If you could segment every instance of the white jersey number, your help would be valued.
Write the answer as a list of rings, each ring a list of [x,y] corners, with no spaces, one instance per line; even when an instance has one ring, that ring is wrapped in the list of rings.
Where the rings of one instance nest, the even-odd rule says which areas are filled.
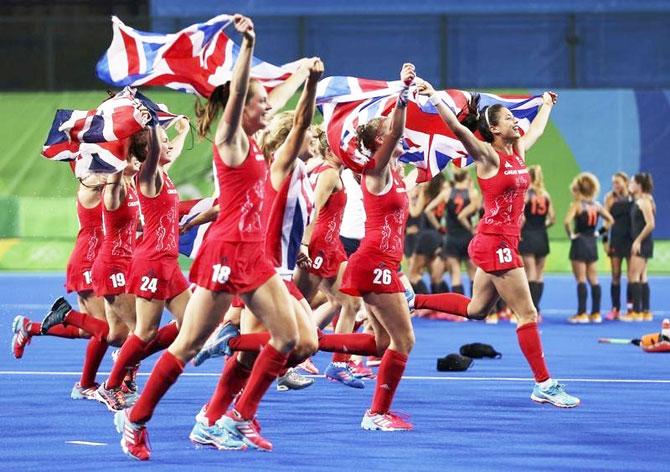
[[[223,284],[227,282],[230,275],[231,271],[230,267],[219,264],[213,265],[213,269],[212,282]]]
[[[152,293],[156,293],[157,289],[157,282],[158,282],[157,278],[151,278],[147,276],[143,276],[142,279],[142,283],[140,289],[142,291],[151,291]]]
[[[83,272],[83,276],[87,285],[90,285],[92,282],[91,275],[91,271],[89,270]]]
[[[312,264],[312,267],[315,269],[319,269],[322,265],[324,261],[322,256],[318,256],[313,260]]]
[[[373,272],[374,275],[373,284],[390,285],[392,279],[392,275],[390,269],[382,269],[376,268]]]
[[[125,287],[126,283],[125,277],[123,273],[115,273],[110,276],[111,281],[114,288]]]
[[[508,263],[512,262],[512,254],[510,249],[508,248],[500,248],[496,250],[496,253],[498,257],[500,263]]]

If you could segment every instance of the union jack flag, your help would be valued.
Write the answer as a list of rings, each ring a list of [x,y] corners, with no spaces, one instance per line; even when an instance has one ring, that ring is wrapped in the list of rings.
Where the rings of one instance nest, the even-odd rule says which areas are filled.
[[[207,231],[211,223],[206,223],[192,228],[180,235],[179,242],[179,252],[184,255],[192,259],[195,258],[201,245]],[[180,227],[194,218],[203,211],[207,210],[217,203],[213,197],[209,197],[198,200],[180,202]]]
[[[266,239],[266,252],[275,265],[277,271],[281,277],[290,279],[296,266],[296,262],[305,228],[309,222],[314,203],[313,188],[305,164],[297,159],[295,167],[289,178],[286,178],[273,201],[268,224]]]
[[[48,159],[60,161],[76,161],[75,173],[79,178],[93,172],[114,173],[124,168],[128,147],[127,138],[151,124],[157,124],[167,127],[178,117],[167,110],[164,106],[156,104],[134,89],[128,87],[101,104],[97,109],[87,111],[58,109],[41,154]],[[150,115],[149,120],[140,113],[140,106],[146,107]]]
[[[399,81],[377,81],[350,77],[336,76],[322,79],[317,90],[317,102],[323,115],[329,145],[346,165],[356,172],[362,172],[370,157],[359,150],[356,135],[356,127],[376,117],[386,116],[393,110],[398,94],[404,85]],[[428,102],[427,97],[419,96],[411,86],[405,131],[402,143],[405,153],[400,157],[401,161],[415,165],[419,171],[417,182],[426,181],[442,171],[451,160],[457,167],[463,167],[473,162],[464,147],[442,120],[434,106]],[[510,109],[519,122],[519,127],[525,133],[542,103],[542,96],[511,96],[480,93],[479,109],[498,103]],[[438,96],[457,116],[465,110],[472,94],[465,91],[452,89],[437,92]]]
[[[196,93],[207,98],[216,86],[223,84],[230,79],[240,48],[224,33],[224,29],[232,23],[232,15],[219,15],[204,23],[194,24],[175,33],[163,34],[140,31],[127,26],[116,16],[112,16],[113,36],[111,44],[96,66],[97,75],[102,81],[115,86],[140,85],[163,86],[185,92]],[[252,63],[251,76],[262,82],[266,88],[271,89],[285,80],[297,69],[298,63],[294,62],[278,67],[254,57]]]

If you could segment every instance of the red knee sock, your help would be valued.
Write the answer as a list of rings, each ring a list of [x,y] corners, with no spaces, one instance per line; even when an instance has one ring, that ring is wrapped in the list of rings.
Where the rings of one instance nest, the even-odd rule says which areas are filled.
[[[269,332],[262,332],[258,333],[254,333],[242,334],[230,339],[228,344],[232,351],[237,351],[260,352],[267,343],[268,343],[271,336]]]
[[[156,353],[169,347],[176,338],[179,332],[177,324],[171,322],[159,329],[154,339],[151,340],[146,346],[142,359],[146,358]]]
[[[73,326],[55,325],[47,331],[46,335],[71,339],[83,338],[85,337],[81,335],[79,327]]]
[[[156,363],[152,372],[137,402],[131,410],[129,414],[130,421],[136,423],[146,423],[152,416],[155,408],[160,400],[175,382],[183,371],[184,365],[181,360],[168,351],[165,351]]]
[[[269,387],[285,366],[288,356],[276,350],[271,344],[267,344],[263,349],[257,359],[251,372],[250,377],[242,394],[236,403],[235,408],[242,418],[249,420],[254,418],[261,399]]]
[[[377,381],[371,409],[373,413],[386,414],[389,410],[396,390],[406,366],[408,356],[393,350],[387,349],[384,354],[379,368]]]
[[[348,362],[350,359],[351,355],[346,353],[343,353],[335,352],[332,357],[332,361],[333,363],[338,362]]]
[[[542,382],[550,378],[549,373],[544,358],[541,341],[536,323],[532,322],[521,326],[516,330],[519,345],[533,373],[536,382]]]
[[[109,329],[109,327],[106,321],[98,319],[90,315],[73,310],[71,310],[66,316],[64,325],[68,325],[75,326],[82,329],[92,335],[101,339],[106,339]]]
[[[347,354],[362,355],[377,355],[378,353],[374,335],[361,333],[352,333],[348,334],[320,334],[319,341],[319,350],[329,352],[338,352]]]
[[[104,384],[109,389],[120,387],[129,369],[133,367],[142,359],[148,343],[143,340],[134,334],[130,334],[126,339],[120,350],[117,358],[110,373],[109,377]]]
[[[45,335],[65,338],[74,339],[78,338],[82,338],[78,327],[72,326],[56,325],[49,329],[49,330]],[[43,335],[41,332],[41,324],[31,321],[29,326],[28,331],[31,336],[39,336]]]
[[[32,336],[40,336],[41,334],[41,324],[33,321],[31,321],[28,327],[28,333]]]
[[[96,337],[91,337],[88,342],[88,343],[80,380],[80,386],[85,388],[94,386],[97,372],[107,350],[108,346],[107,342]]]
[[[235,397],[245,386],[251,373],[250,369],[238,362],[236,356],[231,356],[226,362],[222,373],[214,393],[207,404],[206,415],[209,421],[209,425],[213,425],[225,413]]]
[[[467,308],[471,299],[463,295],[456,293],[442,293],[429,295],[421,294],[416,294],[415,299],[415,309],[428,309],[441,312],[448,313],[468,318]]]

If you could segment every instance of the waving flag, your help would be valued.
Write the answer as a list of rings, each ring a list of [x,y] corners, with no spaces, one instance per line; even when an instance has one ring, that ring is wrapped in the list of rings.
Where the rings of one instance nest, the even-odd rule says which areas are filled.
[[[201,245],[206,232],[212,223],[206,223],[192,228],[180,235],[179,242],[179,252],[184,255],[192,259],[196,257],[198,251]],[[180,202],[180,226],[182,226],[202,212],[212,207],[216,203],[214,198],[209,197],[194,201],[186,201]],[[182,214],[182,209],[186,210]]]
[[[151,124],[157,124],[167,127],[178,117],[130,87],[126,88],[101,104],[97,109],[87,111],[58,109],[55,116],[42,152],[47,159],[63,161],[76,161],[75,173],[79,178],[93,172],[114,173],[124,168],[127,154],[128,145],[127,138]],[[146,107],[150,116],[148,120],[140,111],[140,106]]]
[[[269,218],[266,239],[266,252],[274,264],[281,277],[290,279],[296,266],[296,262],[305,228],[309,222],[314,203],[313,190],[305,164],[297,159],[295,167],[290,177],[285,180],[275,196]]]
[[[195,24],[175,33],[161,34],[141,31],[128,27],[118,17],[112,16],[113,36],[111,44],[96,66],[98,77],[106,83],[117,86],[140,85],[163,86],[208,97],[216,86],[223,84],[230,79],[240,48],[223,31],[232,21],[232,15],[219,15],[204,23]],[[278,67],[253,57],[252,62],[251,76],[260,81],[270,90],[288,78],[297,68],[297,62],[291,63]]]
[[[375,117],[386,116],[393,110],[398,94],[403,86],[401,81],[375,81],[350,77],[329,77],[320,81],[317,93],[317,102],[323,114],[328,140],[331,147],[347,166],[358,172],[363,170],[369,159],[368,153],[359,151],[355,128]],[[473,162],[464,147],[442,120],[434,106],[428,102],[427,98],[416,94],[411,87],[405,131],[402,143],[405,153],[400,157],[401,161],[415,165],[419,171],[417,182],[426,181],[443,170],[450,161],[461,168]],[[541,97],[503,96],[480,93],[479,109],[498,103],[510,109],[518,120],[520,127],[525,133],[543,101]],[[471,96],[469,92],[451,89],[436,92],[442,100],[457,116],[466,109]]]
[[[86,143],[93,143],[106,142],[124,139],[145,128],[149,120],[143,117],[139,109],[140,103],[130,96],[124,91],[104,102],[96,109],[87,111],[73,110],[58,110],[52,126],[52,132],[58,126],[56,132],[61,133],[60,138],[73,142]]]

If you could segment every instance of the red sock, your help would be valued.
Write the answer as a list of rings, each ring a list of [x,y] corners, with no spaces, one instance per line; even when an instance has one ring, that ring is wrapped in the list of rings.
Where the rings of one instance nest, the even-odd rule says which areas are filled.
[[[41,324],[33,321],[31,321],[28,328],[28,333],[32,336],[40,336],[41,334]]]
[[[227,360],[215,391],[208,403],[206,411],[206,415],[209,420],[209,426],[213,425],[227,410],[234,398],[245,386],[251,373],[250,369],[238,362],[236,356],[232,356]]]
[[[109,376],[105,383],[107,388],[111,389],[120,387],[129,369],[135,366],[143,357],[147,343],[137,336],[131,333],[126,339],[120,350],[117,358],[113,366]]]
[[[332,361],[333,363],[338,362],[345,362],[345,363],[349,361],[351,356],[350,354],[335,352],[332,357]]]
[[[288,356],[276,350],[271,344],[267,344],[263,349],[257,359],[251,372],[250,377],[242,394],[236,403],[235,408],[242,418],[246,420],[253,419],[256,413],[261,399],[269,387],[285,366]]]
[[[521,326],[516,330],[519,345],[533,373],[536,382],[542,382],[550,378],[544,358],[541,341],[536,323],[532,322]]]
[[[46,335],[71,339],[76,339],[85,337],[80,334],[80,330],[77,326],[72,326],[56,325],[51,328],[47,331]]]
[[[156,337],[147,344],[142,359],[146,358],[156,353],[169,347],[176,338],[179,332],[177,324],[171,322],[159,329],[156,335]]]
[[[377,381],[371,409],[373,413],[386,414],[389,410],[396,390],[406,366],[408,356],[393,350],[387,349],[384,354],[379,368]]]
[[[467,308],[471,299],[463,295],[456,293],[442,293],[440,294],[432,294],[428,295],[422,294],[416,294],[415,299],[415,309],[427,309],[456,315],[468,318]]]
[[[96,337],[91,337],[88,342],[88,343],[80,380],[80,386],[85,388],[94,386],[97,372],[107,350],[108,346],[105,340],[102,340]]]
[[[262,352],[261,351],[265,345],[266,346],[271,336],[269,332],[262,332],[258,333],[254,333],[242,334],[230,339],[228,345],[234,351]]]
[[[72,310],[65,316],[65,325],[71,325],[82,329],[92,335],[101,339],[106,339],[109,329],[109,327],[106,321],[98,319],[90,315],[73,310]]]
[[[153,414],[155,408],[160,400],[175,382],[184,369],[184,364],[175,356],[170,351],[165,351],[156,363],[152,372],[137,402],[131,410],[129,414],[130,422],[143,424],[150,420]]]
[[[361,333],[353,333],[349,334],[321,334],[319,338],[319,350],[327,352],[338,352],[347,354],[364,355],[377,355],[378,353],[374,335]]]

